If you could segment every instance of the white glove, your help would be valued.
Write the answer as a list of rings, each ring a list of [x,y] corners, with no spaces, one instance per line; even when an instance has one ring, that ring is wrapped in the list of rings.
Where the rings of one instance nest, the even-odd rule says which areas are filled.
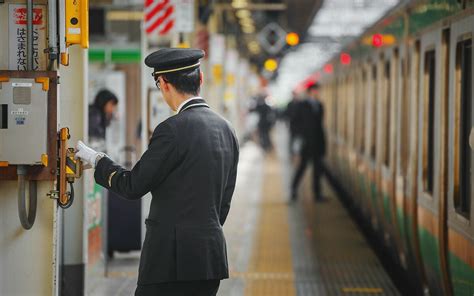
[[[78,141],[76,147],[76,152],[75,156],[76,160],[78,158],[85,162],[89,164],[94,168],[95,168],[98,156],[103,156],[104,154],[96,151],[86,145],[81,141]]]

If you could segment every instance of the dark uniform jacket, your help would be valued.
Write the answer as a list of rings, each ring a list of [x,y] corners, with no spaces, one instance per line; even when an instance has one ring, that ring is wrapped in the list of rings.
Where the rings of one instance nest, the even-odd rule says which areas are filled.
[[[95,178],[96,182],[127,199],[139,199],[151,190],[152,198],[149,216],[146,220],[146,235],[140,260],[138,285],[166,282],[217,279],[228,278],[228,266],[225,240],[222,228],[228,214],[235,185],[239,151],[237,139],[229,123],[211,110],[203,100],[196,99],[187,103],[178,114],[169,118],[156,128],[150,141],[148,149],[131,171],[124,169],[105,156],[96,165]],[[115,171],[109,187],[109,176]]]
[[[304,143],[302,153],[319,158],[324,157],[326,150],[326,143],[323,125],[324,110],[321,102],[311,99],[300,101],[296,112],[296,116],[299,120],[298,125],[300,130],[299,134],[303,137]]]

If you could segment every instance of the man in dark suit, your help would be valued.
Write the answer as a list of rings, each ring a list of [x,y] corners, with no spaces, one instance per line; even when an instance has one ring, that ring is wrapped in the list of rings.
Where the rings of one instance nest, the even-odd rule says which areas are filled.
[[[138,283],[135,295],[216,295],[221,280],[229,277],[225,240],[222,228],[228,214],[235,185],[239,151],[237,139],[233,130],[229,123],[211,110],[204,100],[198,96],[202,79],[202,73],[199,68],[199,61],[204,55],[204,51],[191,49],[162,49],[148,56],[144,61],[147,66],[154,68],[153,76],[167,103],[177,113],[156,127],[147,150],[131,171],[125,169],[115,163],[105,155],[94,151],[79,141],[76,156],[95,166],[95,180],[99,184],[127,199],[139,199],[149,191],[153,195],[149,215],[146,221],[146,235],[140,260]]]
[[[315,201],[322,201],[324,199],[321,193],[321,187],[320,180],[324,169],[323,160],[326,150],[326,144],[323,126],[323,121],[324,111],[322,103],[318,99],[319,83],[313,83],[308,88],[308,92],[309,98],[300,103],[296,111],[296,116],[300,121],[300,129],[299,133],[302,137],[303,141],[303,146],[300,152],[300,162],[296,170],[292,181],[291,194],[291,201],[295,201],[297,197],[298,186],[307,166],[311,160],[313,164],[313,189]]]

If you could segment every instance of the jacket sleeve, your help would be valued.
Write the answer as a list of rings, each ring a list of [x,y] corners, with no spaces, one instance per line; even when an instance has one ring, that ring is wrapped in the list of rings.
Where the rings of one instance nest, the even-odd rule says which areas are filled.
[[[117,164],[107,157],[103,157],[97,164],[94,176],[97,183],[110,190],[127,199],[139,199],[162,182],[177,163],[177,143],[175,134],[170,124],[164,122],[156,128],[151,139],[147,150],[133,168],[132,170],[128,170]],[[109,185],[109,176],[113,175]]]
[[[236,183],[238,163],[239,157],[239,147],[236,139],[234,140],[236,146],[235,151],[236,151],[233,164],[229,175],[227,181],[224,191],[224,193],[220,209],[220,215],[219,219],[222,226],[225,222],[230,209],[231,202],[235,187]]]

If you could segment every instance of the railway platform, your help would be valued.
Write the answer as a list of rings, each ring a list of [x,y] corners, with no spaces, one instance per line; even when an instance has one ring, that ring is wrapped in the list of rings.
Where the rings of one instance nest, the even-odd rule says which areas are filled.
[[[291,172],[289,159],[281,149],[266,155],[254,143],[250,142],[242,147],[236,189],[229,218],[224,227],[227,242],[230,273],[230,279],[222,281],[218,295],[226,296],[257,295],[279,296],[306,295],[400,295],[378,258],[369,246],[361,232],[327,182],[323,182],[323,192],[328,201],[316,203],[311,199],[310,184],[310,172],[307,172],[297,203],[288,203],[287,183]],[[133,295],[136,284],[139,253],[116,254],[109,266],[108,277],[95,277],[89,281],[88,290],[90,296],[121,295]]]

